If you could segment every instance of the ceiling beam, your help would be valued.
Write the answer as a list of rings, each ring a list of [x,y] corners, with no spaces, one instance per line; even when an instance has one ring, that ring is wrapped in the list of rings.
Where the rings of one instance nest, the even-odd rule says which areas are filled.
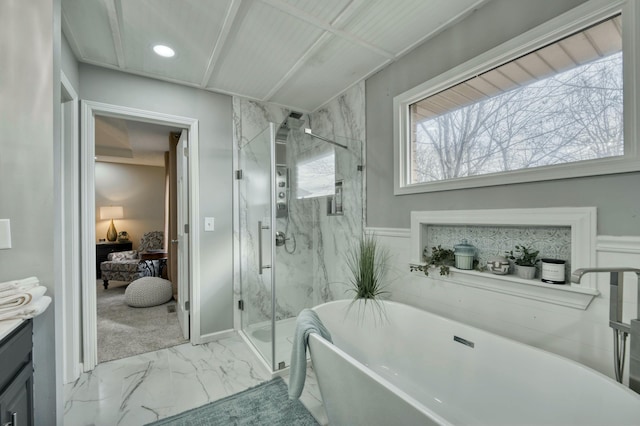
[[[206,88],[212,76],[215,68],[221,55],[235,21],[238,19],[240,7],[242,0],[231,0],[221,29],[213,48],[202,80],[200,85],[202,88]]]
[[[491,0],[477,0],[471,5],[459,13],[444,22],[403,49],[395,55],[395,60],[401,57],[426,41],[434,37],[441,32],[451,27],[464,19],[477,9],[478,9]]]
[[[331,23],[332,26],[342,28],[346,21],[356,14],[356,13],[360,12],[361,8],[368,4],[370,4],[370,0],[352,0],[343,10]]]
[[[122,40],[122,5],[121,0],[103,0],[108,14],[112,38],[119,68],[123,69],[126,67],[125,58]]]
[[[324,24],[318,27],[325,30],[280,80],[272,88],[265,96],[262,100],[269,101],[297,72],[314,54],[330,41],[335,32],[324,27],[336,28],[346,21],[358,12],[362,6],[366,5],[368,0],[353,0],[341,11],[331,23]],[[296,17],[303,12],[280,2],[278,3],[284,7],[297,10],[295,15],[281,9],[277,6],[275,6],[268,0],[264,0],[264,2],[273,6],[286,13]],[[389,57],[384,55],[387,60],[386,62],[394,56]],[[314,18],[317,22],[323,22]]]
[[[313,55],[333,37],[331,33],[327,32],[323,32],[309,48],[305,52],[287,72],[271,89],[264,97],[262,101],[269,101],[300,69]]]
[[[234,97],[239,97],[260,102],[265,100],[249,96],[246,94],[222,89],[215,87],[214,88],[202,87],[199,84],[172,78],[157,74],[130,69],[119,69],[117,66],[102,62],[88,59],[83,59],[82,62],[89,65],[122,72],[143,77],[150,78],[175,84],[209,91],[209,92],[228,95]],[[305,113],[312,112],[299,106],[295,106],[274,102],[274,105],[276,105],[286,109],[291,109]]]
[[[289,15],[304,21],[319,28],[367,49],[387,59],[394,59],[395,55],[364,40],[327,22],[321,20],[281,0],[259,0]],[[357,8],[351,8],[347,7],[344,12],[354,13]]]

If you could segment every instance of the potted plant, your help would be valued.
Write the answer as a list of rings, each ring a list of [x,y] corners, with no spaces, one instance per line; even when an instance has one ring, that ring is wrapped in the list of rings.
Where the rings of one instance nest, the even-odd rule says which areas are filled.
[[[369,234],[364,236],[360,241],[351,247],[346,256],[346,262],[351,274],[348,291],[354,292],[354,301],[363,299],[365,304],[369,301],[375,301],[389,293],[385,288],[385,280],[388,268],[389,260],[389,256],[388,251],[378,245],[375,235]]]
[[[430,267],[439,267],[440,275],[449,275],[451,266],[454,266],[455,262],[455,258],[454,251],[450,249],[445,249],[439,245],[436,247],[431,247],[431,255],[428,255],[426,246],[423,255],[423,260],[427,263],[424,265],[410,265],[410,271],[422,271],[428,277]]]
[[[516,245],[514,250],[506,251],[507,258],[513,261],[515,265],[515,272],[518,277],[526,279],[532,279],[535,277],[536,269],[536,265],[539,260],[538,257],[539,251],[523,245]]]

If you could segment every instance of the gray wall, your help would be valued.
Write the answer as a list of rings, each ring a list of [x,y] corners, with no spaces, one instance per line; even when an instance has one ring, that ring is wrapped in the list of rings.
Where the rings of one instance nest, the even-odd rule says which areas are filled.
[[[598,233],[606,235],[640,235],[640,201],[636,189],[640,184],[640,173],[633,173],[533,183],[504,185],[495,187],[395,196],[393,190],[393,98],[400,94],[580,4],[584,0],[494,0],[450,29],[445,31],[366,80],[367,152],[367,225],[371,227],[409,227],[411,210],[427,210],[549,207],[564,206],[596,206],[598,210]]]
[[[79,64],[80,92],[82,99],[199,119],[199,167],[200,201],[199,223],[191,224],[192,232],[198,232],[200,238],[201,276],[201,335],[233,328],[232,278],[233,274],[232,255],[232,101],[231,97],[84,64]],[[203,232],[203,223],[206,216],[215,216],[216,232]]]
[[[11,219],[12,250],[0,250],[0,282],[35,275],[47,289],[47,294],[55,299],[54,274],[57,258],[54,250],[56,218],[54,212],[54,147],[60,140],[60,83],[59,79],[60,55],[60,2],[47,0],[15,1],[0,1],[0,54],[2,61],[0,73],[0,218]],[[62,411],[56,412],[56,399],[61,398],[62,393],[56,394],[56,375],[55,366],[60,347],[56,348],[54,323],[59,317],[52,304],[44,313],[34,319],[34,383],[35,425],[51,425],[61,421]]]
[[[95,202],[96,240],[105,239],[111,220],[100,219],[100,207],[104,206],[117,205],[123,206],[124,214],[124,219],[113,220],[117,231],[127,231],[134,250],[139,250],[140,241],[144,233],[154,231],[165,231],[165,168],[163,167],[103,162],[95,162]]]

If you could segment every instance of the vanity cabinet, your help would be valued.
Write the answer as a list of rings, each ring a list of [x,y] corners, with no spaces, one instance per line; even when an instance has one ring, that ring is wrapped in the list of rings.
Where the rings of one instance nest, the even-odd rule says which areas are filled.
[[[32,352],[32,320],[26,320],[4,338],[0,343],[0,426],[30,426],[34,425],[33,400],[33,375]]]

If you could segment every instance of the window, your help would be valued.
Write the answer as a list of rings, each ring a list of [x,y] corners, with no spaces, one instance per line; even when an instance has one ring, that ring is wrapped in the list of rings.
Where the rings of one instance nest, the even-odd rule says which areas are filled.
[[[410,105],[411,147],[411,183],[427,182],[623,155],[622,47],[619,15],[484,73]]]
[[[619,2],[617,9],[609,7],[597,14],[588,13],[589,19],[576,19],[582,8],[577,9],[475,59],[396,98],[393,103],[400,111],[397,126],[399,153],[396,194],[449,189],[620,172],[640,169],[633,140],[625,146],[624,129],[625,118],[631,115],[623,109],[623,96],[633,95],[631,90],[625,90],[623,66],[623,23]],[[569,19],[575,21],[570,30],[556,31],[551,38],[540,40],[550,26],[566,27]],[[524,44],[521,49],[513,49],[516,43]],[[508,56],[500,52],[516,50]],[[586,4],[593,8],[593,2]]]

